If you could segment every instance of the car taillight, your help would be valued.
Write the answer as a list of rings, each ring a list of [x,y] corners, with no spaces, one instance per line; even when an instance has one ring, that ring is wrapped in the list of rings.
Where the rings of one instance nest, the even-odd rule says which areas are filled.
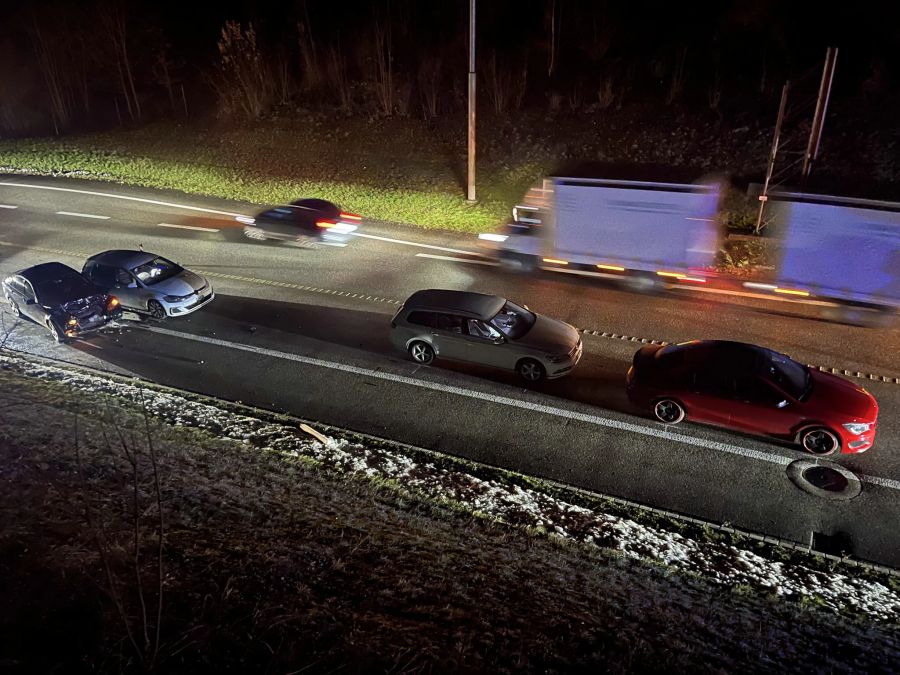
[[[337,224],[337,222],[332,220],[321,220],[316,222],[316,226],[322,229],[329,229],[335,227]]]
[[[357,221],[358,222],[362,220],[362,217],[359,215],[347,212],[340,212],[340,219],[343,220]]]

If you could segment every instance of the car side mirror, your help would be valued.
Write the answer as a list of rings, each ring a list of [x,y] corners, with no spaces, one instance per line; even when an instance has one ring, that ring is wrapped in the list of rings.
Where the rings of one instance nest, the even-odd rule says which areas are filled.
[[[492,342],[496,345],[501,345],[505,343],[506,343],[506,338],[503,336],[499,336],[495,338],[494,338]]]
[[[139,287],[138,286],[137,282],[133,281],[132,280],[129,284],[128,282],[127,288],[131,289],[135,289]]]
[[[25,304],[28,305],[32,305],[36,304],[36,300],[32,298],[29,298],[25,300]]]

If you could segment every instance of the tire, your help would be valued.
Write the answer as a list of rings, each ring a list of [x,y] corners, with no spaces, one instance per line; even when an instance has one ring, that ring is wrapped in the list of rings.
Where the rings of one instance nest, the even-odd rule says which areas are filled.
[[[517,364],[516,371],[520,378],[528,382],[538,382],[542,380],[546,377],[546,371],[542,364],[533,359],[523,359]]]
[[[673,399],[665,398],[655,402],[653,408],[653,413],[656,419],[661,422],[668,425],[673,425],[683,421],[686,415],[684,407],[677,401]]]
[[[800,445],[805,451],[817,456],[825,456],[832,455],[840,451],[841,445],[839,437],[833,432],[826,428],[822,427],[816,427],[805,430],[800,437]]]
[[[6,301],[10,306],[14,314],[18,318],[24,318],[22,313],[17,304],[13,301],[11,297],[6,296]]]
[[[502,267],[506,269],[522,273],[534,273],[538,268],[538,261],[537,257],[533,255],[513,252],[501,252],[499,256],[499,261]]]
[[[150,317],[158,321],[162,321],[167,317],[166,312],[162,305],[157,300],[149,300],[147,310]]]
[[[423,341],[414,341],[409,346],[408,350],[413,360],[419,364],[426,365],[430,364],[435,359],[435,353],[433,348],[427,343]]]
[[[70,338],[66,336],[64,331],[60,328],[53,319],[48,319],[47,323],[47,327],[55,341],[60,344],[65,344],[70,342]]]
[[[262,230],[258,228],[244,227],[243,230],[243,234],[246,238],[258,241],[265,241],[267,238]]]

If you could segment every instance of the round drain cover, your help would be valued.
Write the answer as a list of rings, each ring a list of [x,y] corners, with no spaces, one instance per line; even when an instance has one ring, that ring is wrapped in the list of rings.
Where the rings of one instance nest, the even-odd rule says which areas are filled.
[[[819,466],[807,467],[802,472],[802,478],[816,487],[831,492],[843,492],[849,487],[849,480],[841,473],[827,466]]]
[[[858,477],[847,469],[835,463],[813,459],[801,459],[793,462],[786,467],[787,474],[791,481],[800,489],[815,496],[831,500],[851,500],[860,494],[862,486]]]

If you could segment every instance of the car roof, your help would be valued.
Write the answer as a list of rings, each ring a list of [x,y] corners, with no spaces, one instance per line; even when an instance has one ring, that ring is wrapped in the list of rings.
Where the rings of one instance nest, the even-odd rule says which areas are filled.
[[[155,254],[143,251],[123,250],[109,250],[104,252],[97,254],[88,259],[89,262],[94,262],[130,269],[151,261],[159,257]]]
[[[412,309],[450,312],[470,315],[485,320],[492,318],[501,310],[506,301],[503,297],[472,292],[437,289],[419,290],[412,294],[404,304],[405,308]]]
[[[40,264],[19,271],[15,274],[22,276],[32,283],[39,283],[43,281],[59,278],[60,276],[73,274],[80,275],[78,271],[62,263],[56,262],[49,262]]]
[[[680,349],[697,355],[698,359],[692,359],[687,367],[712,366],[732,372],[761,373],[771,357],[771,350],[752,344],[733,341],[719,340],[696,340],[675,345],[669,345],[661,351],[663,355],[676,351]]]

